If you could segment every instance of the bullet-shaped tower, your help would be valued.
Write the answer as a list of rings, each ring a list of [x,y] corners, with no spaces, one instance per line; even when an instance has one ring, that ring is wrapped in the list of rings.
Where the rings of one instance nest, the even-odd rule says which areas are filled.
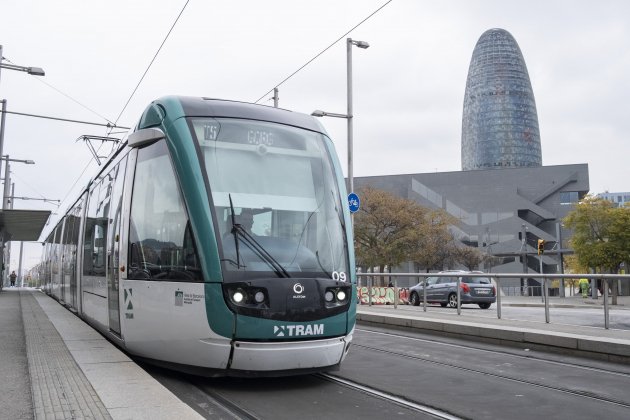
[[[462,126],[462,145],[461,150],[462,170],[495,169],[518,167],[534,167],[542,165],[542,159],[539,128],[535,100],[524,58],[517,43],[510,33],[502,29],[490,29],[482,34],[474,49],[469,67],[464,100]]]

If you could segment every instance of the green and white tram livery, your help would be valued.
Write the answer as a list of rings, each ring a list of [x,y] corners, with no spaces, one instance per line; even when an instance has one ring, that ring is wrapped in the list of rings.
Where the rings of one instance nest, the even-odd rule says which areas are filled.
[[[343,178],[332,143],[319,122],[310,116],[264,106],[202,98],[168,97],[153,102],[144,112],[134,132],[129,135],[126,143],[90,184],[60,222],[46,235],[44,257],[46,290],[132,354],[152,362],[203,375],[280,375],[334,369],[343,361],[352,338],[356,314],[356,281],[351,226]]]

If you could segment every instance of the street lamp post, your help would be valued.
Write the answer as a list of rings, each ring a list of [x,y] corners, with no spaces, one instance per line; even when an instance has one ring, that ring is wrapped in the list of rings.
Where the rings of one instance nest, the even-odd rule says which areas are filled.
[[[0,101],[2,105],[1,108],[2,113],[0,117],[0,156],[3,156],[3,148],[4,138],[5,124],[6,108],[7,100],[3,99]],[[1,172],[2,162],[2,158],[0,158],[0,174]],[[0,47],[0,57],[1,55],[1,45]]]
[[[352,91],[353,93],[352,84],[352,46],[354,45],[362,49],[366,49],[369,48],[369,44],[364,41],[357,41],[347,37],[347,102],[348,146],[348,175],[349,193],[354,192],[353,173],[353,102]]]
[[[4,46],[0,45],[0,82],[1,80],[1,71],[3,68],[18,71],[22,71],[35,76],[45,76],[45,73],[43,69],[39,67],[29,67],[16,65],[7,63],[3,63],[4,58],[3,55],[3,47]],[[3,156],[4,131],[5,123],[6,99],[2,99],[2,114],[0,117],[0,156]],[[0,157],[0,174],[1,172],[1,168],[2,160]]]
[[[0,70],[3,68],[9,69],[11,70],[22,71],[32,75],[39,76],[45,76],[45,73],[43,69],[39,67],[32,67],[22,66],[6,63],[1,63],[4,59],[3,54],[2,56],[3,47],[4,46],[0,45]]]
[[[4,180],[4,187],[3,194],[2,209],[6,209],[9,208],[9,197],[12,197],[14,195],[9,191],[10,185],[10,167],[9,162],[17,162],[27,164],[35,164],[34,160],[10,159],[8,155],[4,155],[0,160],[6,160]]]
[[[319,110],[314,111],[311,115],[318,117],[328,116],[347,119],[347,135],[348,177],[348,193],[352,193],[354,190],[353,175],[353,105],[352,70],[352,45],[362,49],[367,49],[369,46],[368,42],[353,40],[351,38],[347,38],[346,42],[347,48],[347,113],[345,114],[327,112]]]
[[[44,76],[45,74],[44,69],[37,67],[28,67],[5,63],[4,64],[3,47],[0,43],[0,77],[2,68],[18,71],[22,71],[35,76]],[[7,101],[3,98],[1,108],[2,114],[0,117],[0,174],[2,162],[4,139],[5,123],[6,107]],[[8,155],[7,158],[7,170],[5,170],[5,187],[3,196],[2,209],[6,208],[6,200],[9,182],[8,176]],[[4,267],[4,232],[0,232],[0,265]],[[2,282],[3,271],[0,268],[0,282]]]

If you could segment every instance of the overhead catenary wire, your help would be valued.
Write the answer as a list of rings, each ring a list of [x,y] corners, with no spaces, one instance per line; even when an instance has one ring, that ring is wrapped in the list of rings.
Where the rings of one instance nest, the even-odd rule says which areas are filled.
[[[80,174],[72,185],[68,190],[64,197],[61,199],[60,203],[63,203],[74,189],[78,182],[80,181],[92,162],[93,161],[95,161],[92,157],[85,166]],[[106,142],[103,142],[96,151],[98,153],[105,143]]]
[[[86,105],[52,85],[41,78],[37,76],[33,76],[37,81],[46,85],[50,88],[74,102],[83,108],[87,110],[97,116],[103,119],[112,125],[116,125],[111,120],[105,117]],[[3,60],[11,63],[13,62],[5,57],[2,57]],[[22,114],[20,115],[35,116],[28,114]],[[73,123],[75,121],[69,120]]]
[[[253,103],[258,103],[263,99],[269,94],[282,85],[315,60],[340,41],[349,34],[368,20],[380,11],[386,6],[394,0],[389,0],[382,5],[369,15],[353,27],[342,35],[316,55],[272,88]]]
[[[12,177],[16,178],[20,183],[20,184],[24,184],[29,188],[36,194],[43,199],[47,198],[40,192],[27,182],[15,172],[11,170],[12,176]]]
[[[82,103],[67,94],[55,87],[45,81],[41,78],[37,78],[38,81],[48,86],[52,89],[56,91],[60,94],[64,96],[95,115],[103,119],[113,126],[117,125],[109,119]]]
[[[117,125],[118,122],[134,96],[160,52],[186,8],[190,0],[187,0],[173,23],[143,74],[127,100],[125,104],[112,125],[107,126],[109,131],[107,135],[111,134],[113,128],[127,128],[125,127],[121,127]],[[61,201],[63,203],[74,189],[78,182],[82,178],[92,162],[91,158],[82,171]],[[104,144],[103,142],[100,147],[95,151],[98,153]]]
[[[186,2],[182,8],[162,42],[149,64],[145,70],[141,77],[118,116],[113,124],[116,124],[121,117],[124,112],[138,89],[140,85],[149,71],[160,52],[180,18],[187,6],[190,0],[186,0]]]
[[[56,117],[40,115],[36,114],[25,113],[12,111],[4,111],[4,113],[37,118],[47,119],[59,121],[90,125],[101,126],[110,128],[114,128],[127,129],[125,130],[131,129],[128,127],[119,126],[114,123],[110,122],[106,123],[100,123],[85,121]],[[1,109],[0,113],[2,113]]]

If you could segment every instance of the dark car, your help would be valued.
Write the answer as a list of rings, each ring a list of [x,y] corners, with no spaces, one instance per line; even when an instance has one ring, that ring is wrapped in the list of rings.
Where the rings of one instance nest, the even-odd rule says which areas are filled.
[[[443,307],[457,307],[457,278],[460,277],[460,294],[461,304],[478,304],[481,309],[488,309],[496,300],[496,288],[488,277],[471,277],[466,275],[472,273],[479,274],[481,272],[458,271],[456,272],[443,272],[452,274],[452,276],[444,277],[428,277],[426,280],[426,299],[428,303],[438,303]],[[412,305],[417,306],[424,300],[424,281],[415,286],[411,287],[409,301]]]

